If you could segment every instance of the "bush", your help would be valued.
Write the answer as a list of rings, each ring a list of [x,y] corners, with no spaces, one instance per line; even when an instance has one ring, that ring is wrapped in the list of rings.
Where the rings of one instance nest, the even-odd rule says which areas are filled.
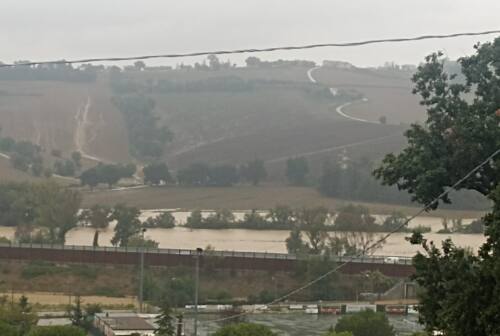
[[[353,336],[394,336],[395,334],[393,327],[390,324],[386,315],[382,313],[377,313],[370,310],[366,310],[349,316],[345,316],[340,319],[335,327],[335,332],[352,332]]]
[[[277,335],[268,328],[268,327],[261,325],[250,323],[241,323],[237,324],[231,324],[224,327],[218,330],[213,336],[273,336]]]
[[[40,326],[32,329],[26,336],[86,336],[84,330],[74,326]]]

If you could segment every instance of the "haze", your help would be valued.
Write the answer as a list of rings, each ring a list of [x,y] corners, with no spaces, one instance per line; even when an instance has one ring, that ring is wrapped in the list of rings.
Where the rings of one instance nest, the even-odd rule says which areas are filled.
[[[498,19],[491,13],[500,12],[500,2],[492,0],[478,2],[449,0],[441,1],[402,1],[398,0],[374,1],[289,1],[279,0],[239,1],[221,0],[208,2],[202,1],[154,1],[112,0],[104,1],[90,0],[81,2],[57,0],[35,1],[4,0],[0,4],[0,43],[4,46],[0,54],[0,60],[6,62],[22,59],[39,60],[108,56],[119,56],[158,53],[306,44],[315,43],[352,41],[375,38],[410,36],[496,29]],[[471,53],[473,44],[478,41],[491,40],[492,36],[372,46],[357,48],[333,48],[295,52],[258,54],[262,59],[309,59],[319,62],[325,59],[345,60],[360,66],[382,65],[385,61],[394,61],[401,64],[420,62],[426,54],[436,50],[442,50],[452,59]],[[241,63],[249,55],[231,56],[231,61]],[[191,59],[168,61],[192,63],[200,59]],[[156,63],[173,64],[163,60]]]

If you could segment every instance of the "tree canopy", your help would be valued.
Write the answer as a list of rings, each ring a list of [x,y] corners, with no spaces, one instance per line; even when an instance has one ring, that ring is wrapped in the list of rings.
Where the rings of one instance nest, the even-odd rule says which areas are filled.
[[[236,324],[230,324],[218,330],[213,336],[272,336],[277,335],[267,327],[262,325],[250,323],[240,323]]]
[[[335,332],[351,332],[353,336],[394,336],[395,334],[394,328],[390,324],[386,315],[382,313],[377,313],[370,310],[366,310],[364,311],[342,317],[337,323],[335,327]]]
[[[408,145],[399,155],[388,154],[374,174],[386,184],[396,185],[401,189],[409,191],[415,200],[424,203],[430,202],[444,190],[463,177],[500,147],[500,112],[500,37],[493,42],[475,46],[476,54],[459,59],[464,82],[458,82],[454,74],[450,75],[445,70],[445,63],[440,53],[429,55],[414,76],[415,90],[422,98],[422,104],[427,107],[428,117],[424,125],[413,124],[406,134]],[[415,233],[407,239],[414,244],[421,244],[425,250],[414,257],[416,272],[414,279],[423,290],[419,293],[420,304],[420,319],[429,333],[437,331],[456,336],[477,335],[482,336],[497,335],[500,328],[498,295],[500,288],[500,188],[498,184],[500,176],[500,162],[498,157],[490,160],[474,174],[470,175],[458,188],[474,190],[489,197],[494,203],[493,209],[484,219],[486,241],[475,255],[469,250],[455,246],[451,240],[446,240],[439,246],[426,240],[421,233]],[[433,209],[439,206],[437,202],[432,204]],[[449,198],[444,198],[443,202],[449,202]]]

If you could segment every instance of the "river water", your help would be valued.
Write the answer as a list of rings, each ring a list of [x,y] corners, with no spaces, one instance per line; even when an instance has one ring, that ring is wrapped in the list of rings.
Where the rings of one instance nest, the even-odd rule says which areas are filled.
[[[267,231],[235,229],[220,230],[190,229],[180,226],[170,229],[148,229],[144,237],[157,241],[160,248],[185,249],[194,249],[198,247],[204,248],[209,245],[218,250],[286,253],[285,239],[289,236],[289,231],[281,230],[265,230]],[[439,234],[434,232],[442,228],[441,217],[418,217],[409,224],[411,228],[419,225],[430,226],[433,231],[424,235],[428,239],[438,243],[447,238],[451,238],[458,246],[469,247],[475,250],[485,241],[485,236],[478,234]],[[396,233],[389,237],[385,245],[374,253],[378,255],[405,256],[413,256],[419,248],[408,243],[405,239],[409,233]],[[92,245],[95,230],[87,227],[78,227],[68,232],[66,238],[66,245]],[[111,246],[111,239],[113,235],[113,224],[108,228],[100,232],[99,239],[99,246]],[[178,225],[184,224],[190,212],[176,211],[172,213],[176,219]],[[8,227],[0,227],[0,235],[12,239],[14,235],[14,228]],[[150,210],[142,212],[141,221],[148,217],[157,215],[161,211]],[[245,212],[236,212],[234,216],[238,219],[243,218]],[[473,219],[465,219],[464,224],[468,223]],[[376,216],[379,222],[384,216]],[[207,211],[203,213],[206,216],[211,212]]]

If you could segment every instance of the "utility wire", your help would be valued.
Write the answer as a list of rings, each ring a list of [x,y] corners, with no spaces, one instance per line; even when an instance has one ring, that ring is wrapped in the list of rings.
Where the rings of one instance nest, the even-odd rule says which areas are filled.
[[[455,189],[462,183],[497,156],[500,152],[500,149],[497,150],[476,166],[464,176],[422,208],[393,230],[389,232],[368,247],[363,251],[354,256],[356,258],[361,257],[371,250],[377,247],[393,234],[398,232],[410,222],[421,214],[429,209],[442,198]],[[266,306],[272,305],[284,300],[326,278],[333,273],[335,273],[343,267],[350,263],[350,261],[346,261],[304,285],[270,302]],[[222,318],[205,321],[202,323],[215,322],[221,322],[253,313],[250,311]]]
[[[444,39],[468,36],[479,36],[484,35],[499,34],[500,30],[488,30],[490,31],[457,33],[441,35],[425,35],[414,37],[379,39],[368,40],[353,42],[315,44],[296,46],[286,46],[263,48],[240,49],[230,50],[201,51],[197,52],[183,53],[148,55],[121,57],[113,57],[91,58],[71,60],[42,61],[36,62],[29,62],[17,64],[0,64],[0,68],[19,66],[62,64],[89,63],[107,61],[122,61],[141,60],[165,58],[176,58],[200,56],[234,54],[251,53],[270,52],[282,50],[299,50],[329,47],[353,47],[373,44],[392,43],[415,41],[434,39]]]

